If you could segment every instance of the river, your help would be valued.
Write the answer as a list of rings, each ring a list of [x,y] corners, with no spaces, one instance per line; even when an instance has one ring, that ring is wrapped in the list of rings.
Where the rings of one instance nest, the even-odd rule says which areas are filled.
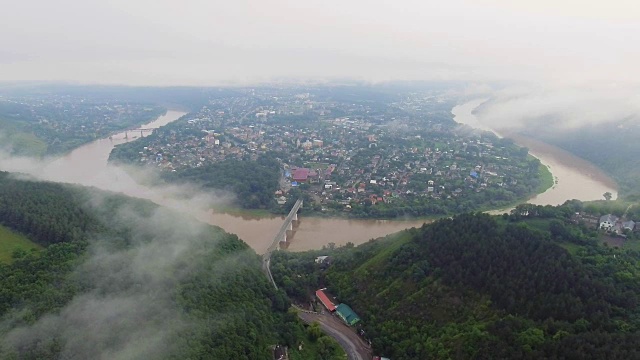
[[[541,163],[548,167],[554,177],[556,184],[544,192],[533,197],[527,202],[538,205],[559,205],[570,199],[576,199],[584,201],[603,199],[603,193],[610,192],[616,199],[618,191],[616,182],[593,164],[562,149],[546,143],[511,132],[508,133],[500,130],[493,129],[487,124],[481,122],[473,112],[476,108],[486,101],[486,99],[476,99],[457,106],[452,109],[455,121],[481,130],[490,131],[500,137],[506,136],[514,140],[516,144],[528,148],[531,155],[539,159]]]
[[[284,217],[280,216],[262,217],[231,215],[211,212],[209,201],[217,201],[196,190],[174,186],[158,187],[149,187],[136,182],[124,169],[107,163],[111,150],[118,144],[135,140],[141,133],[129,131],[127,139],[124,132],[86,144],[61,157],[42,161],[24,158],[0,158],[0,169],[7,171],[27,173],[45,180],[78,184],[121,193],[134,197],[147,199],[161,205],[187,212],[204,222],[221,227],[228,232],[236,234],[258,253],[264,253],[281,227]],[[422,225],[423,221],[352,220],[327,218],[315,218],[301,216],[289,248],[292,252],[319,248],[330,243],[341,245],[351,242],[357,244],[408,228]],[[154,129],[176,120],[186,113],[178,111],[169,111],[154,121],[141,126],[141,128]]]
[[[264,253],[281,227],[284,216],[259,217],[216,213],[209,210],[212,199],[196,190],[173,186],[151,187],[137,183],[121,168],[107,163],[109,154],[115,145],[136,139],[132,138],[141,134],[130,132],[127,139],[124,132],[107,139],[101,139],[85,145],[60,158],[41,162],[20,158],[0,158],[0,166],[3,170],[30,173],[46,180],[80,184],[123,193],[127,195],[150,200],[158,204],[190,213],[202,221],[221,227],[228,232],[236,234],[258,253]],[[539,158],[543,164],[549,165],[558,182],[556,186],[531,200],[534,204],[559,204],[568,199],[590,200],[600,198],[605,191],[616,193],[614,183],[597,169],[588,163],[557,148],[517,137],[516,142],[530,148],[533,155]],[[372,239],[390,234],[407,228],[421,226],[424,221],[420,220],[399,221],[379,220],[356,220],[310,217],[301,216],[297,229],[290,242],[289,251],[301,251],[320,248],[331,243],[342,245],[351,242],[357,245]],[[472,112],[481,102],[473,101],[453,108],[456,121],[482,128]],[[177,120],[186,113],[178,111],[168,111],[165,115],[141,127],[153,129]]]

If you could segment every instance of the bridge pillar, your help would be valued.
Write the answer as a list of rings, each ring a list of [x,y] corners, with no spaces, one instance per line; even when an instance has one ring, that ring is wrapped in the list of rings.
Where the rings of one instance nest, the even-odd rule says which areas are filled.
[[[297,211],[294,215],[292,220],[294,221],[298,221],[298,215]]]
[[[291,223],[290,221],[287,227],[287,230],[292,231],[293,229],[292,221]]]
[[[285,231],[285,234],[283,236],[282,241],[286,243],[287,241],[287,236]]]

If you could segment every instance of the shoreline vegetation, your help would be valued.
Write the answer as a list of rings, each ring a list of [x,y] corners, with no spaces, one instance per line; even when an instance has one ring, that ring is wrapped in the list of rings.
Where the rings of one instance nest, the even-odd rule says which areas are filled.
[[[539,176],[541,180],[536,192],[523,199],[517,200],[505,206],[500,206],[499,208],[491,207],[482,208],[477,211],[481,212],[487,212],[491,213],[504,211],[507,212],[518,205],[523,204],[535,196],[543,193],[551,188],[555,185],[555,179],[552,173],[547,166],[541,163],[539,166]],[[362,218],[337,215],[345,213],[329,213],[312,210],[304,213],[308,217],[352,220],[374,220],[400,222],[408,222],[418,220],[433,221],[453,215],[437,215],[413,217],[409,216],[390,218]],[[244,209],[239,207],[227,206],[222,207],[214,207],[211,209],[214,214],[225,214],[238,217],[265,218],[272,218],[286,216],[286,214],[273,212],[267,209]]]

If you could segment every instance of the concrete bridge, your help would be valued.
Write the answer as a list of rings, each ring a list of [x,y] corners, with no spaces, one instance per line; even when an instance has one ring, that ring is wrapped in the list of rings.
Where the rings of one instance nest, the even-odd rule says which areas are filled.
[[[298,221],[298,210],[302,207],[303,203],[303,199],[298,199],[285,219],[283,224],[274,239],[272,243],[265,254],[263,254],[263,268],[269,279],[277,290],[277,287],[271,273],[270,268],[270,258],[273,251],[278,250],[281,242],[287,243],[287,231],[293,231],[293,221]]]
[[[125,132],[125,138],[128,138],[128,132],[140,132],[140,137],[143,137],[143,133],[146,132],[151,132],[155,129],[147,128],[129,128],[131,129],[127,129],[123,132]]]

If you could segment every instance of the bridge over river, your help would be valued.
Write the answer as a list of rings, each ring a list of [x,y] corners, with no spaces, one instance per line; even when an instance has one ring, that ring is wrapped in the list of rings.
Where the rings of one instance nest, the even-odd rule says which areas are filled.
[[[131,132],[140,132],[140,137],[144,137],[143,133],[146,132],[150,133],[155,129],[151,128],[131,128],[124,130],[125,138],[126,139],[128,139],[128,133]]]
[[[281,242],[283,243],[287,243],[287,231],[293,231],[293,221],[298,221],[298,210],[302,207],[303,203],[303,199],[298,199],[285,219],[284,222],[279,231],[274,238],[272,243],[267,250],[265,254],[263,254],[263,268],[272,284],[277,290],[277,286],[272,276],[270,269],[270,258],[273,251],[278,250]]]

